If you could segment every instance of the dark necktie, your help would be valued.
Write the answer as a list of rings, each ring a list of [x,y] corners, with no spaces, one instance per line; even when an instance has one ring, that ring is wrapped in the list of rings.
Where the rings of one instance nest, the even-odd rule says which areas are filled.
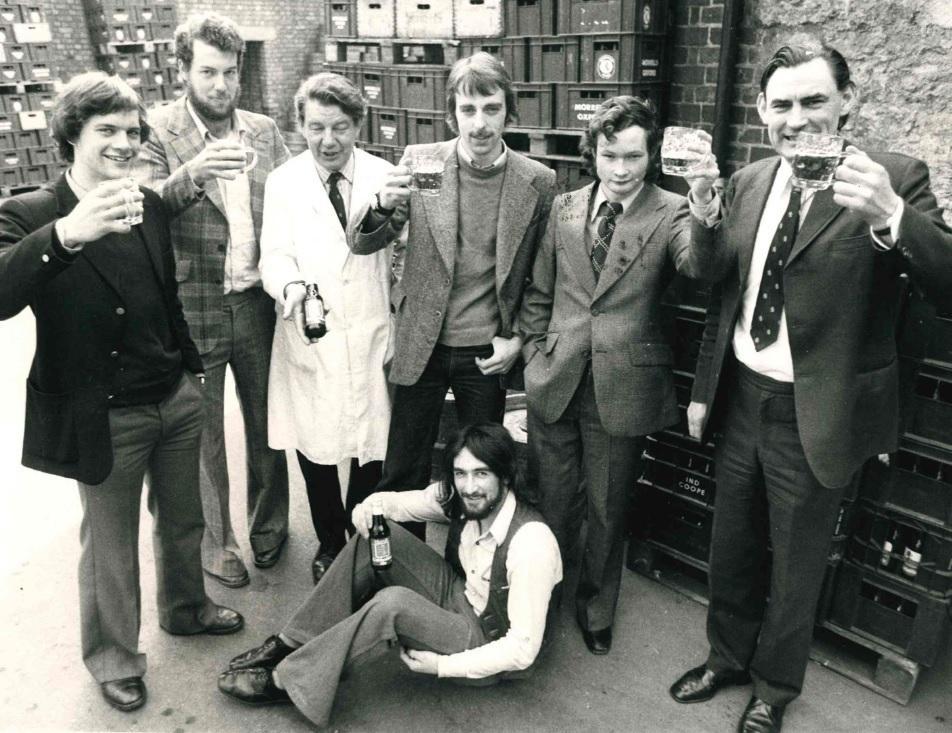
[[[784,303],[783,284],[783,269],[797,233],[802,191],[798,188],[793,188],[790,195],[789,203],[771,243],[765,263],[751,326],[751,335],[756,350],[759,351],[775,342],[777,338]]]
[[[328,194],[330,201],[345,232],[347,228],[347,216],[343,199],[338,187],[338,183],[344,176],[338,171],[333,171],[328,178]]]
[[[591,259],[594,275],[597,282],[606,260],[615,226],[616,217],[621,214],[623,206],[619,203],[603,201],[599,208],[598,213],[599,220],[591,253]]]

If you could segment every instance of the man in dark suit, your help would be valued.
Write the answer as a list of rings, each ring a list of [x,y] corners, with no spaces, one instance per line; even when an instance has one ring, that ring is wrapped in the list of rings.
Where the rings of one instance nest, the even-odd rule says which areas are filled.
[[[505,378],[519,357],[521,341],[512,330],[528,274],[547,219],[555,187],[554,171],[506,147],[502,138],[506,126],[516,119],[515,96],[509,75],[498,59],[481,52],[456,62],[448,76],[448,121],[459,136],[447,142],[407,147],[400,165],[391,172],[374,205],[356,219],[360,224],[348,242],[355,253],[367,255],[384,247],[409,225],[402,279],[391,289],[391,309],[396,315],[395,348],[389,379],[395,386],[384,474],[378,490],[422,490],[430,480],[432,446],[437,436],[441,410],[448,388],[452,387],[460,424],[502,420],[505,408]],[[410,190],[409,163],[420,154],[436,155],[446,163],[438,196],[426,196]]]
[[[70,169],[53,184],[0,204],[0,319],[11,318],[29,305],[36,319],[36,350],[27,385],[23,462],[27,467],[77,480],[83,508],[79,578],[83,659],[110,705],[127,712],[145,703],[145,655],[138,652],[140,605],[138,549],[139,507],[144,475],[149,474],[149,507],[154,517],[154,542],[160,626],[172,634],[225,634],[240,630],[244,622],[238,613],[213,603],[204,592],[200,548],[203,526],[198,485],[198,463],[203,365],[188,330],[177,293],[167,218],[159,196],[128,179],[140,142],[149,135],[144,109],[135,93],[122,81],[99,72],[75,76],[63,90],[52,113],[52,133]]]
[[[739,723],[740,731],[779,731],[785,706],[801,693],[815,612],[837,509],[852,478],[868,457],[897,449],[898,387],[895,329],[904,272],[930,297],[947,300],[952,283],[952,235],[931,192],[926,164],[903,155],[866,153],[848,144],[831,189],[812,191],[791,187],[791,164],[800,132],[835,133],[851,112],[857,97],[846,61],[834,48],[782,47],[769,61],[761,78],[757,108],[777,155],[743,168],[730,179],[718,228],[719,250],[728,272],[710,309],[689,412],[689,425],[695,438],[720,428],[716,466],[717,495],[710,555],[709,655],[705,664],[686,673],[671,688],[672,697],[683,703],[706,701],[722,686],[754,681],[753,695]]]
[[[622,571],[626,499],[639,473],[646,435],[677,423],[678,416],[672,369],[673,355],[662,328],[661,296],[677,271],[692,276],[713,269],[713,231],[691,217],[687,199],[654,186],[661,142],[654,107],[640,99],[623,95],[607,100],[597,109],[582,140],[582,155],[598,177],[595,183],[556,198],[520,312],[518,329],[527,342],[524,348],[530,472],[542,495],[540,508],[553,529],[567,560],[584,516],[588,526],[576,599],[577,620],[589,650],[596,655],[609,652]]]
[[[142,147],[139,175],[142,183],[159,191],[170,213],[176,272],[186,317],[207,371],[201,461],[201,488],[206,527],[203,543],[204,572],[231,589],[250,582],[230,517],[230,488],[224,442],[224,391],[226,366],[232,371],[245,426],[247,522],[254,563],[257,568],[271,568],[280,558],[288,532],[288,478],[285,452],[269,448],[267,430],[267,388],[275,319],[275,303],[263,289],[258,265],[265,182],[269,173],[290,158],[275,122],[268,117],[236,108],[244,43],[235,24],[227,18],[211,13],[190,16],[175,32],[178,71],[187,93],[170,105],[150,111],[153,135]],[[254,150],[257,162],[249,168],[247,153]]]

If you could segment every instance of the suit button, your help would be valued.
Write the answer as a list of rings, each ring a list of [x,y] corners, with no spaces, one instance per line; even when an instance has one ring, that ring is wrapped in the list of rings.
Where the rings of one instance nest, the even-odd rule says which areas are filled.
[[[114,397],[114,395],[112,394],[108,394],[107,396],[107,400],[112,400]]]
[[[436,312],[435,310],[435,317],[440,318],[442,315],[441,311],[437,310]]]
[[[115,359],[116,358],[119,356],[119,352],[116,350],[114,350],[110,352],[110,357]]]
[[[48,254],[43,254],[41,257],[42,262],[47,263],[51,260]]]
[[[116,314],[121,316],[125,314],[125,308],[121,306],[120,306],[115,309]]]

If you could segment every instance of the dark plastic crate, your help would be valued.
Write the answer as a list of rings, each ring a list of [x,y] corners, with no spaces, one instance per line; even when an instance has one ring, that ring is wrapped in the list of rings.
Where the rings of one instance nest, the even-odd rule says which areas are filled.
[[[606,82],[659,81],[665,78],[664,63],[666,42],[663,36],[628,33],[624,34],[604,34],[580,36],[580,69],[579,82]]]
[[[509,73],[513,82],[523,82],[530,81],[527,38],[481,38],[462,40],[460,44],[460,57],[467,57],[479,51],[487,52],[501,60]]]
[[[921,364],[916,367],[909,391],[902,396],[902,431],[910,435],[944,444],[952,451],[952,370]]]
[[[900,450],[890,456],[890,465],[886,466],[874,458],[867,462],[860,489],[861,495],[889,508],[905,512],[945,528],[952,528],[952,453],[939,447],[921,442],[907,436],[900,439]]]
[[[594,180],[585,163],[573,160],[560,160],[554,161],[554,167],[556,174],[557,188],[560,193],[575,190],[589,184]]]
[[[549,36],[529,39],[529,80],[536,82],[576,82],[580,80],[579,74],[580,54],[580,42],[578,36]]]
[[[325,35],[339,37],[353,37],[357,35],[356,0],[332,1],[328,0],[325,4]]]
[[[845,559],[838,571],[829,617],[833,623],[925,666],[931,666],[944,649],[948,639],[950,623],[949,601],[911,591],[907,585]]]
[[[559,0],[558,33],[563,34],[605,32],[626,32],[666,33],[668,18],[668,0]]]
[[[899,343],[899,350],[902,355],[929,362],[952,369],[952,311],[940,311],[925,300],[921,293],[913,289],[910,295],[908,309],[901,325],[901,335]]]
[[[2,93],[4,89],[0,88],[0,112],[11,115],[30,109],[30,104],[28,95],[24,93]]]
[[[360,64],[341,62],[325,62],[323,66],[325,71],[339,74],[351,80],[358,88],[362,88],[362,67]]]
[[[363,66],[361,74],[361,90],[368,103],[375,106],[400,106],[399,73],[397,69],[388,66],[367,64]]]
[[[557,33],[557,0],[506,0],[506,36],[517,36],[552,35]]]
[[[444,67],[427,67],[423,65],[397,69],[399,75],[397,85],[399,92],[399,106],[407,109],[430,110],[443,110],[445,106],[445,98],[446,78],[449,71]]]
[[[645,479],[654,486],[686,497],[710,507],[714,506],[716,491],[713,460],[702,452],[699,444],[697,450],[692,451],[683,446],[659,438],[650,440],[646,449],[646,454],[650,461],[646,461],[645,472]]]
[[[436,111],[432,112],[413,110],[407,110],[407,126],[408,144],[419,144],[439,142],[452,138],[453,135],[446,121],[445,113]]]
[[[404,147],[408,144],[407,129],[407,111],[402,109],[393,107],[380,107],[374,109],[372,117],[372,127],[373,131],[372,140],[373,144]]]
[[[513,87],[516,99],[516,105],[518,112],[518,127],[550,128],[554,127],[554,119],[555,113],[553,107],[555,97],[553,85],[541,83],[515,83]]]
[[[713,520],[713,514],[710,509],[690,500],[681,498],[640,481],[636,486],[635,499],[631,512],[633,536],[642,541],[649,541],[688,557],[706,568],[708,560]]]
[[[633,95],[649,100],[660,110],[662,97],[663,86],[655,82],[649,83],[559,83],[555,85],[556,91],[557,127],[569,129],[585,129],[600,104],[611,97],[619,95]]]

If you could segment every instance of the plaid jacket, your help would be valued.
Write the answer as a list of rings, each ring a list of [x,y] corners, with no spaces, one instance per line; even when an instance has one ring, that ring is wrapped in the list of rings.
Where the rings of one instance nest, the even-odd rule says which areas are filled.
[[[172,218],[171,229],[179,294],[192,336],[202,354],[210,353],[221,333],[224,267],[228,235],[228,227],[223,200],[216,184],[203,191],[193,184],[183,165],[202,150],[205,143],[188,110],[183,96],[171,105],[150,110],[149,121],[153,131],[140,151],[138,177],[141,183],[161,193]],[[272,118],[238,109],[242,122],[251,132],[251,137],[258,156],[258,163],[249,173],[251,189],[251,204],[256,240],[260,238],[265,180],[270,172],[290,157],[279,130]]]

